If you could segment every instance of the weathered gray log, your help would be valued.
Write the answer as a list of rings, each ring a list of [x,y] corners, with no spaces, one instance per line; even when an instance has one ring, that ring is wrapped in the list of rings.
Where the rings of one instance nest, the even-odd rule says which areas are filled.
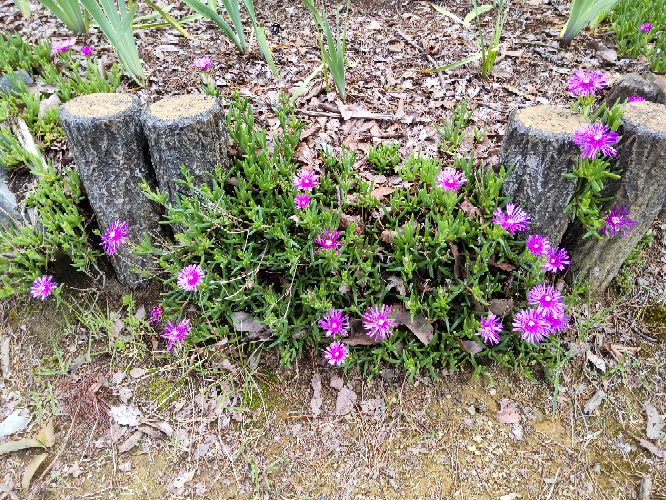
[[[572,172],[573,167],[578,164],[581,149],[571,140],[575,130],[587,124],[580,114],[575,113],[569,108],[559,108],[551,106],[535,106],[514,111],[510,116],[500,152],[499,162],[507,168],[515,164],[514,169],[504,183],[500,195],[511,198],[512,203],[518,204],[527,211],[533,224],[529,231],[517,233],[526,238],[529,234],[538,234],[547,237],[552,246],[557,246],[569,223],[569,215],[562,213],[571,200],[576,186],[576,181],[562,177],[563,173]]]
[[[177,195],[186,196],[190,194],[184,185],[175,183],[173,179],[185,180],[180,167],[185,164],[196,188],[205,183],[212,190],[213,186],[211,177],[206,172],[214,173],[217,164],[224,171],[228,169],[229,162],[227,154],[228,137],[224,111],[218,99],[205,95],[194,94],[167,98],[151,105],[142,115],[143,126],[148,140],[152,162],[161,192],[168,192],[168,201],[170,205],[177,206]],[[175,232],[183,229],[175,226]]]
[[[588,281],[591,295],[600,295],[617,274],[622,264],[650,227],[666,202],[666,106],[648,102],[634,102],[627,105],[618,133],[623,137],[617,147],[618,153],[611,165],[610,170],[621,171],[621,180],[607,184],[601,195],[614,198],[607,207],[629,205],[631,213],[627,218],[635,222],[634,231],[627,230],[624,238],[621,233],[600,239],[593,237],[580,239],[584,231],[579,223],[572,224],[563,240],[564,245],[571,257],[569,278],[577,282]]]
[[[639,487],[638,495],[636,500],[650,500],[651,493],[652,487],[652,481],[651,477],[646,475],[642,477]]]
[[[78,97],[61,106],[59,114],[83,187],[94,211],[102,234],[117,220],[127,222],[130,241],[137,243],[147,233],[151,238],[159,233],[160,206],[146,198],[138,186],[144,178],[152,190],[156,188],[155,176],[151,168],[140,118],[141,110],[137,98],[124,94],[109,94],[101,93]],[[117,277],[122,285],[135,289],[148,285],[148,280],[139,274],[131,271],[132,267],[147,269],[151,257],[135,255],[128,244],[118,246],[111,260]]]
[[[666,94],[657,81],[655,75],[650,73],[646,73],[642,76],[636,73],[629,73],[621,78],[613,87],[604,100],[607,106],[611,107],[618,99],[620,104],[624,103],[629,97],[638,96],[655,103],[666,104]]]

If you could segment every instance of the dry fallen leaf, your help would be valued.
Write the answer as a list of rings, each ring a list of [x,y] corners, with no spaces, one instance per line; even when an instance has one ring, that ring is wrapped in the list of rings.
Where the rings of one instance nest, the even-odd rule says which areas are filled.
[[[139,441],[143,434],[141,431],[136,431],[125,441],[122,444],[118,445],[118,453],[122,453],[126,452],[130,450],[139,444]]]
[[[587,351],[587,352],[586,356],[588,361],[589,361],[598,369],[603,372],[606,372],[606,365],[605,361],[601,358],[597,356],[590,351]]]
[[[14,451],[18,451],[24,449],[32,447],[45,447],[39,440],[33,439],[25,438],[20,440],[10,442],[0,445],[0,456]]]
[[[373,415],[375,410],[384,406],[384,399],[372,399],[361,402],[361,408],[362,412],[366,414]]]
[[[335,389],[337,390],[341,390],[344,385],[344,382],[342,378],[336,375],[331,375],[330,387]]]
[[[427,345],[432,341],[434,334],[434,329],[431,323],[424,317],[420,315],[415,315],[413,322],[411,319],[411,312],[401,304],[393,305],[394,314],[399,318],[398,324],[403,324],[423,343]]]
[[[663,430],[664,426],[664,420],[656,409],[651,404],[649,400],[645,400],[643,404],[647,415],[647,425],[646,434],[648,439],[657,440],[661,440],[665,435]]]
[[[312,378],[311,384],[314,391],[312,399],[310,403],[310,407],[313,414],[316,418],[321,412],[321,406],[323,401],[322,394],[322,390],[321,377],[319,373],[315,373]]]
[[[51,417],[46,425],[41,429],[36,438],[39,441],[47,447],[52,447],[55,443],[55,438],[53,424],[53,418]]]
[[[506,424],[516,424],[520,422],[521,416],[518,411],[516,407],[509,404],[511,400],[505,399],[500,400],[501,410],[495,414],[495,418],[498,422]]]
[[[643,439],[639,439],[639,443],[656,457],[666,460],[666,450],[660,448],[648,441]]]
[[[24,491],[25,492],[29,491],[28,490],[33,476],[44,460],[48,457],[48,453],[44,453],[37,456],[29,463],[22,477],[21,484]]]
[[[139,421],[138,418],[142,417],[142,413],[139,409],[133,406],[123,405],[116,407],[111,407],[109,411],[110,414],[116,423],[120,425],[127,425],[131,427],[135,427],[139,425]]]
[[[374,189],[371,193],[371,195],[376,198],[380,199],[385,196],[392,194],[395,190],[393,187],[380,187],[376,189]]]
[[[492,313],[499,316],[503,315],[514,307],[513,299],[509,298],[510,299],[492,299],[489,304],[489,308]]]
[[[336,404],[336,415],[340,416],[349,414],[354,408],[354,404],[357,399],[356,393],[348,388],[349,387],[343,386],[339,393]]]
[[[471,354],[477,354],[482,351],[483,351],[484,347],[476,341],[464,340],[456,338],[462,350]]]

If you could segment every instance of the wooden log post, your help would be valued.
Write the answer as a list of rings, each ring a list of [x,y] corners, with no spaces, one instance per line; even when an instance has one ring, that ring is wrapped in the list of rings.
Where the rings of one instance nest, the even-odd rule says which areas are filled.
[[[168,203],[173,206],[177,206],[177,195],[185,196],[190,194],[182,184],[177,184],[174,179],[185,180],[180,167],[184,164],[192,176],[195,188],[205,184],[212,190],[213,186],[211,177],[207,173],[213,173],[218,164],[223,171],[228,169],[229,163],[227,152],[228,136],[224,111],[218,99],[207,95],[193,94],[166,98],[151,105],[142,115],[142,122],[148,141],[153,166],[155,170],[160,190],[168,193]],[[184,228],[174,227],[174,231],[181,232]]]
[[[519,205],[528,212],[533,223],[529,231],[520,234],[525,238],[532,233],[547,237],[553,247],[559,244],[569,222],[569,214],[564,214],[564,210],[572,198],[576,185],[576,180],[562,178],[563,173],[572,172],[573,167],[578,164],[581,149],[571,140],[575,130],[586,125],[585,118],[568,108],[559,108],[552,106],[535,106],[514,111],[510,116],[499,156],[500,163],[506,168],[516,165],[502,186],[501,195],[509,197],[512,203]]]
[[[650,227],[666,202],[666,106],[649,102],[634,102],[627,104],[618,133],[623,137],[617,147],[618,152],[611,165],[610,170],[621,171],[621,179],[608,184],[601,195],[614,198],[608,205],[607,214],[611,207],[629,206],[631,214],[626,217],[635,222],[634,230],[625,230],[626,238],[621,232],[599,239],[592,237],[580,239],[584,231],[579,223],[573,224],[564,236],[564,245],[571,257],[569,277],[573,282],[588,281],[591,295],[599,295],[605,290],[619,271],[622,264]]]
[[[156,186],[155,176],[150,166],[146,143],[140,120],[141,109],[137,98],[124,94],[97,93],[78,97],[61,106],[59,115],[84,189],[98,220],[99,227],[102,234],[117,220],[128,222],[129,240],[137,244],[146,231],[149,236],[158,234],[161,207],[146,198],[138,186],[144,178],[153,190]],[[135,289],[146,286],[149,280],[135,272],[131,268],[147,269],[150,263],[150,256],[140,256],[133,253],[129,245],[125,244],[117,247],[111,261],[118,280],[122,285]]]

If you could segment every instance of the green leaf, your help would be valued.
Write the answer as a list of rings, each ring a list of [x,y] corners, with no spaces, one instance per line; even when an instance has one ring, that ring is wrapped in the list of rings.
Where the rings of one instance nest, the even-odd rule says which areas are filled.
[[[481,5],[469,12],[463,21],[463,24],[467,25],[475,18],[488,11],[493,9],[493,5]]]
[[[244,38],[242,43],[234,33],[229,25],[225,22],[223,18],[209,7],[209,6],[202,3],[197,0],[182,0],[186,4],[196,12],[202,15],[208,19],[213,20],[234,44],[243,55],[245,53]]]
[[[481,58],[482,54],[478,54],[474,55],[459,61],[437,68],[426,70],[421,70],[424,72],[433,72],[442,71],[454,68],[468,63]]]
[[[619,0],[572,0],[569,17],[560,35],[565,42],[569,42],[592,20],[603,11],[609,11],[617,4]]]
[[[149,5],[159,12],[164,19],[178,31],[186,38],[189,39],[190,35],[184,30],[177,20],[176,20],[171,16],[164,10],[160,8],[160,7],[150,0],[146,0]]]
[[[469,22],[467,22],[461,19],[457,16],[449,11],[437,5],[433,4],[432,3],[433,8],[434,8],[441,13],[449,17],[453,20],[468,27],[469,27]]]

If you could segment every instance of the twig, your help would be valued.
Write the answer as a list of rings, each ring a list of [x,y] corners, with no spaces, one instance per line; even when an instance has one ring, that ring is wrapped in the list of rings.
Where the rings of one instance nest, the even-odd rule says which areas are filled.
[[[398,30],[398,34],[411,46],[419,51],[423,55],[424,55],[433,66],[437,66],[437,64],[433,58],[422,48],[408,38],[402,31]],[[446,80],[443,71],[437,71],[440,80],[440,84],[442,89],[446,89]]]
[[[557,479],[559,475],[561,469],[559,468],[558,468],[552,485],[549,493],[545,500],[549,500],[554,490],[555,486],[557,483]]]

